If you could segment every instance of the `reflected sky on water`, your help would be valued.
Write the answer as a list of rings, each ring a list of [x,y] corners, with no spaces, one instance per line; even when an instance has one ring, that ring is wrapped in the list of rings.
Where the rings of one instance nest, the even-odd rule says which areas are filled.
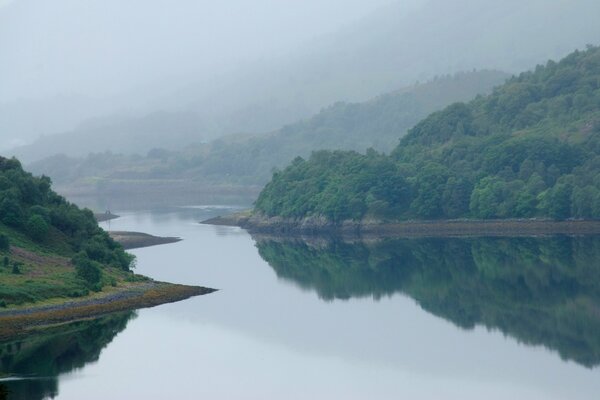
[[[196,222],[228,211],[217,208],[176,208],[156,212],[118,213],[123,217],[110,222],[111,229],[143,231],[154,235],[183,237],[183,242],[132,251],[138,256],[138,272],[160,280],[213,287],[217,293],[141,311],[103,349],[97,359],[60,375],[57,384],[58,399],[153,398],[193,399],[203,396],[226,399],[235,398],[328,398],[497,399],[516,398],[539,399],[592,399],[600,390],[597,329],[600,316],[597,298],[598,242],[597,238],[400,240],[349,244],[335,240],[303,241],[253,237],[241,229],[203,225]]]

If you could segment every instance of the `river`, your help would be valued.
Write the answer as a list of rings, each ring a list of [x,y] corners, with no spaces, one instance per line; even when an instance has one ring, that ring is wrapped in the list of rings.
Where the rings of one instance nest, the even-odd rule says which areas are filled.
[[[28,379],[3,385],[21,398],[96,399],[237,399],[401,399],[593,399],[600,393],[600,301],[600,256],[598,238],[389,240],[384,242],[352,243],[322,240],[304,242],[252,236],[241,229],[203,225],[197,222],[233,210],[228,208],[207,206],[118,213],[121,218],[102,224],[105,229],[139,231],[161,236],[180,236],[183,242],[131,251],[137,256],[137,272],[158,280],[217,288],[218,292],[181,302],[62,327],[30,340],[0,345],[0,356],[6,373]]]

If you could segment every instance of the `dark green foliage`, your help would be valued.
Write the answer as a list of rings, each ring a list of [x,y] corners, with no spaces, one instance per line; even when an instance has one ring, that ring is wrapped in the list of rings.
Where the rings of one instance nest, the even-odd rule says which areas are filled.
[[[23,211],[20,206],[18,201],[15,196],[13,191],[5,191],[0,194],[0,221],[5,224],[14,227],[19,227],[23,222]]]
[[[28,235],[32,238],[37,241],[43,241],[46,237],[48,233],[50,228],[48,222],[41,216],[37,214],[33,214],[28,220],[26,224],[25,229]]]
[[[3,259],[3,263],[2,263],[4,268],[8,268],[10,260],[8,257],[9,256],[4,256]]]
[[[92,212],[86,209],[80,209],[52,191],[50,178],[44,177],[35,177],[23,170],[17,160],[0,157],[0,222],[27,235],[37,242],[45,243],[49,237],[53,237],[55,241],[66,242],[68,250],[67,255],[72,255],[83,250],[88,257],[105,265],[117,267],[124,270],[128,270],[133,261],[133,256],[125,253],[121,246],[112,240],[97,224]]]
[[[273,179],[267,186],[256,202],[256,207],[262,210],[271,210],[272,214],[287,217],[300,217],[312,215],[323,215],[335,221],[362,218],[368,211],[381,218],[393,214],[400,208],[406,206],[409,195],[409,185],[400,174],[395,165],[389,158],[372,150],[363,155],[353,152],[331,152],[325,151],[315,152],[308,161],[298,158],[285,171],[275,173]]]
[[[371,216],[399,219],[484,218],[600,218],[600,48],[592,47],[583,52],[576,51],[558,63],[552,62],[511,79],[488,96],[478,97],[467,104],[457,103],[431,115],[412,128],[387,160],[381,155],[378,164],[382,167],[376,171],[360,164],[370,157],[351,153],[321,153],[305,162],[297,163],[275,174],[256,202],[256,210],[271,216],[298,217],[322,215],[334,220]],[[401,188],[402,195],[394,200],[385,195],[372,196],[382,187],[381,176],[387,175],[402,183],[391,187]],[[345,185],[333,185],[332,176],[339,176]],[[324,166],[320,159],[330,158],[329,166]],[[370,201],[361,201],[365,193]]]
[[[21,274],[21,269],[22,263],[18,262],[13,262],[12,270],[12,274]]]
[[[80,253],[73,257],[72,262],[75,266],[77,276],[84,280],[89,287],[95,288],[100,284],[102,276],[101,269],[101,264],[88,258],[87,254],[83,253]]]
[[[10,248],[10,241],[8,237],[4,234],[0,234],[0,251],[8,251]]]

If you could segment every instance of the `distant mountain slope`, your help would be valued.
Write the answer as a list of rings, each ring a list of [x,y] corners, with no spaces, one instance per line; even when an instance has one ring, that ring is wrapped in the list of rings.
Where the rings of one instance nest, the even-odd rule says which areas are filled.
[[[96,181],[104,185],[117,180],[187,179],[216,184],[230,183],[241,184],[264,184],[270,177],[273,168],[286,166],[296,155],[308,156],[311,151],[322,149],[342,149],[363,151],[370,147],[385,151],[391,151],[408,129],[426,115],[455,101],[471,99],[478,94],[489,93],[493,87],[503,82],[509,75],[496,71],[474,71],[448,76],[444,76],[423,84],[419,84],[380,96],[364,103],[337,103],[323,110],[313,118],[290,125],[270,134],[251,137],[242,136],[220,139],[204,145],[192,146],[181,153],[157,149],[150,151],[146,157],[109,154],[93,154],[81,159],[70,158],[64,155],[51,157],[29,165],[33,172],[49,175],[59,185]]]
[[[600,38],[600,25],[596,22],[600,11],[600,2],[593,0],[506,0],[424,0],[407,10],[404,2],[398,2],[370,17],[358,22],[335,34],[313,41],[301,49],[290,49],[288,54],[259,62],[252,68],[213,79],[198,75],[196,84],[190,82],[169,94],[144,93],[144,103],[150,98],[156,110],[164,110],[165,123],[153,122],[158,127],[148,140],[140,140],[149,129],[146,117],[131,116],[122,120],[107,117],[100,129],[83,125],[67,135],[41,141],[29,147],[15,150],[14,154],[29,162],[54,154],[63,149],[67,155],[84,156],[91,151],[131,153],[144,153],[154,147],[179,149],[194,141],[207,141],[224,134],[266,132],[316,113],[321,108],[340,100],[351,102],[363,101],[395,87],[402,87],[418,80],[428,80],[437,75],[467,70],[488,68],[515,73],[541,62],[562,57],[574,48],[580,48]],[[123,141],[125,134],[137,140]]]
[[[585,51],[576,51],[557,63],[552,61],[511,79],[488,96],[478,98],[466,104],[457,103],[431,115],[412,128],[389,157],[371,151],[364,155],[352,152],[320,152],[313,154],[309,160],[297,159],[283,171],[275,174],[256,202],[256,209],[264,214],[298,218],[314,215],[321,215],[336,221],[366,217],[401,219],[415,218],[426,219],[469,217],[484,218],[539,217],[564,218],[600,218],[600,52],[600,48],[591,46]]]

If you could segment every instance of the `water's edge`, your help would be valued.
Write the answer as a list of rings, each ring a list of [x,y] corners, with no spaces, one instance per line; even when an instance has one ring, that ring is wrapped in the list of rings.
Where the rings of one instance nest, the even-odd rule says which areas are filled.
[[[322,217],[310,217],[299,219],[276,217],[269,217],[247,211],[216,217],[200,222],[203,224],[241,227],[251,232],[288,235],[330,235],[378,237],[446,237],[469,236],[537,236],[562,234],[567,235],[591,235],[600,234],[600,221],[592,220],[566,220],[562,221],[533,219],[477,220],[438,220],[395,222],[390,222],[374,220],[364,220],[360,221],[348,220],[337,223],[328,220]]]
[[[52,325],[96,317],[111,313],[151,307],[183,300],[196,296],[212,293],[215,289],[197,286],[180,285],[162,282],[146,282],[126,287],[98,297],[64,301],[56,304],[40,306],[36,306],[0,311],[0,340],[11,338],[26,334],[30,331]]]

